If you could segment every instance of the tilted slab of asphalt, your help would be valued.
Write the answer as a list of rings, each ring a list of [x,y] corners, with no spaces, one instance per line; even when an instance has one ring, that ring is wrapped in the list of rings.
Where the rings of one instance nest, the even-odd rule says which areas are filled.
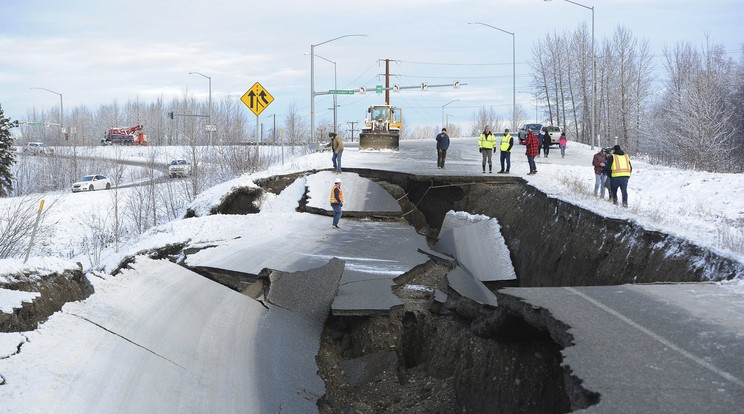
[[[445,216],[439,235],[439,240],[435,247],[438,251],[455,257],[460,265],[466,268],[468,272],[481,282],[512,280],[517,279],[510,257],[510,253],[503,237],[500,232],[500,226],[495,218],[491,218],[484,216],[474,216],[462,213],[458,214],[450,211]]]
[[[425,238],[416,233],[415,229],[404,222],[379,222],[341,218],[340,229],[333,229],[331,217],[308,214],[294,213],[274,216],[269,218],[282,221],[271,234],[265,234],[257,239],[247,237],[218,243],[213,247],[189,256],[187,262],[189,266],[214,268],[257,275],[265,268],[289,272],[301,271],[321,266],[334,257],[344,260],[345,267],[336,298],[333,303],[332,310],[334,314],[367,314],[388,312],[403,303],[391,292],[394,278],[427,261],[428,257],[417,249],[428,249]],[[400,208],[395,200],[377,184],[351,173],[343,173],[344,208],[372,214],[383,212],[400,212]],[[331,172],[321,172],[299,180],[304,180],[320,209],[322,204],[316,200],[322,198],[324,203],[322,208],[329,209],[330,190],[337,175]]]
[[[97,292],[85,301],[69,303],[38,330],[27,334],[29,338],[21,353],[3,362],[2,373],[8,382],[0,387],[3,398],[12,396],[15,405],[25,407],[24,412],[57,413],[97,413],[110,412],[133,413],[317,412],[317,401],[325,392],[324,382],[317,376],[316,358],[323,326],[343,266],[338,260],[309,272],[305,278],[285,275],[283,284],[274,295],[277,302],[291,301],[291,291],[329,292],[315,297],[311,306],[300,306],[294,311],[270,304],[268,309],[256,301],[173,263],[138,257],[131,270],[125,270],[110,283],[99,282]],[[44,365],[44,379],[26,378],[26,361]],[[44,357],[49,354],[66,356],[62,358]]]
[[[600,394],[600,403],[581,412],[674,413],[741,413],[744,405],[744,307],[738,295],[717,284],[682,284],[678,285],[631,285],[595,287],[537,288],[506,288],[498,291],[499,306],[509,306],[506,297],[516,297],[533,307],[545,308],[556,319],[568,325],[574,344],[563,344],[564,365],[569,366],[574,375],[582,379],[584,388]]]
[[[341,179],[341,189],[344,197],[343,212],[349,216],[401,216],[401,207],[392,196],[378,184],[355,173],[346,172],[339,174],[328,171],[323,171],[306,177],[306,185],[308,189],[308,207],[332,212],[330,205],[330,194],[336,179]]]

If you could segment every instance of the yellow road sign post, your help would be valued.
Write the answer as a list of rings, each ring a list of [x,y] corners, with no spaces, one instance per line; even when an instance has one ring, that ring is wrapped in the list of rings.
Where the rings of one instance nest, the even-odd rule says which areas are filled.
[[[274,100],[273,96],[267,91],[264,88],[258,81],[241,97],[241,101],[257,116]]]

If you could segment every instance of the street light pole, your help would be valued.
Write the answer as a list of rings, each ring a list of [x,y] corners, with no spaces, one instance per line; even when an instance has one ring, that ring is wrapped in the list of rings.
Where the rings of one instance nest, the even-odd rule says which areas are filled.
[[[333,95],[334,118],[334,130],[333,128],[334,133],[337,133],[337,94]],[[334,66],[334,89],[337,89],[337,79],[336,62],[321,56],[320,55],[316,55],[316,57],[320,58],[329,62],[333,64]]]
[[[442,122],[443,128],[446,128],[445,123],[444,108],[448,105],[454,102],[459,101],[459,99],[455,99],[447,103],[442,106]],[[448,122],[447,123],[448,125]]]
[[[591,42],[592,74],[592,92],[591,96],[592,100],[591,105],[591,149],[593,150],[595,146],[595,122],[596,78],[596,70],[595,47],[595,21],[594,6],[590,7],[571,0],[563,0],[565,1],[592,11],[592,38]],[[550,0],[543,0],[549,3]]]
[[[515,47],[515,33],[507,31],[485,23],[477,22],[470,22],[467,24],[477,24],[486,26],[500,31],[508,34],[512,36],[513,40],[513,106],[512,127],[512,131],[516,130],[517,117],[516,104],[516,70]]]
[[[212,136],[212,130],[213,126],[211,121],[212,109],[212,104],[211,81],[211,77],[210,77],[199,72],[189,72],[189,74],[197,74],[204,77],[208,79],[209,86],[208,117],[208,121],[209,125],[208,130],[209,141],[211,146],[213,145]]]
[[[314,100],[316,93],[314,87],[314,59],[315,55],[314,51],[315,47],[340,39],[346,37],[351,37],[355,36],[362,37],[367,37],[367,34],[350,34],[341,36],[319,43],[315,44],[311,44],[311,49],[310,53],[311,57],[311,142],[315,142],[315,113],[314,106],[315,108]]]
[[[63,107],[63,99],[62,94],[48,89],[47,88],[37,87],[33,87],[30,89],[38,89],[43,90],[59,95],[60,99],[60,127],[64,134],[63,119],[63,112],[64,114]]]

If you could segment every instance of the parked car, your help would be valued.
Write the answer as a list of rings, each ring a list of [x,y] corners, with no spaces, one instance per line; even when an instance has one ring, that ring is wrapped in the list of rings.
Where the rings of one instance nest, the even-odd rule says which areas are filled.
[[[76,182],[72,186],[72,192],[90,191],[106,189],[110,189],[113,183],[106,177],[102,175],[88,175],[83,177]]]
[[[544,134],[548,133],[550,135],[551,141],[551,145],[558,145],[559,143],[559,139],[561,135],[562,131],[560,127],[550,125],[552,126],[546,126],[542,128],[543,135]]]
[[[184,177],[190,175],[191,171],[190,163],[183,159],[175,159],[177,160],[172,160],[168,168],[169,175],[171,178],[178,177]]]
[[[55,151],[53,147],[48,146],[41,142],[28,142],[23,148],[23,152],[27,154],[34,155],[53,155]]]
[[[519,142],[524,142],[528,134],[527,129],[531,129],[536,136],[543,127],[543,125],[539,123],[532,123],[530,124],[526,124],[519,129],[518,134]]]

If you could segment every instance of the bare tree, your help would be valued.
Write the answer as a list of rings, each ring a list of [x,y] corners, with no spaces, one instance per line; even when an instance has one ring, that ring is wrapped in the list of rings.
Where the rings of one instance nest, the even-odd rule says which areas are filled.
[[[292,102],[289,106],[284,121],[286,138],[292,147],[292,152],[294,153],[295,146],[300,143],[306,142],[310,134],[309,131],[309,124],[299,113],[295,102]]]
[[[503,119],[498,115],[492,107],[484,107],[486,106],[480,108],[473,116],[473,123],[471,131],[471,135],[478,136],[483,130],[486,125],[490,126],[492,131],[497,131],[500,127]]]
[[[727,57],[722,46],[711,44],[709,38],[701,51],[688,44],[679,44],[673,49],[665,49],[666,66],[668,77],[664,99],[657,113],[664,124],[669,126],[670,149],[678,160],[693,168],[715,171],[728,170],[727,166],[738,164],[732,158],[737,146],[734,138],[738,131],[731,127],[735,124],[735,112],[729,98],[730,84],[734,70],[733,62]]]

